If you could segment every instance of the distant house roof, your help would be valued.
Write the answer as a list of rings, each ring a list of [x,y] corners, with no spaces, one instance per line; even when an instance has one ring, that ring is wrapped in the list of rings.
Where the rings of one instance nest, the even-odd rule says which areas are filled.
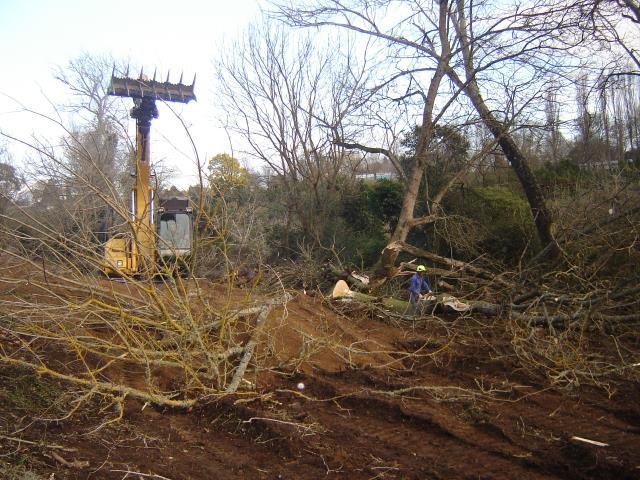
[[[372,181],[386,179],[396,179],[397,175],[392,172],[384,172],[382,173],[366,173],[356,174],[356,179],[366,180],[370,180]]]

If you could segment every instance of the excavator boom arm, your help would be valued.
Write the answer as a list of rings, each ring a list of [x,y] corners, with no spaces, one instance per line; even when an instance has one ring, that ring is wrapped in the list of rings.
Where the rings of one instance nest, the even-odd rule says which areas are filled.
[[[177,84],[170,83],[168,74],[166,82],[156,81],[155,77],[151,80],[142,74],[137,78],[115,76],[115,67],[108,90],[109,95],[134,98],[134,106],[131,111],[131,117],[136,120],[136,163],[135,182],[132,192],[132,242],[114,238],[105,244],[105,259],[108,265],[106,272],[135,274],[154,262],[157,252],[157,236],[154,230],[154,193],[150,179],[150,133],[151,121],[159,116],[155,101],[187,103],[196,99],[194,92],[195,76],[191,85],[182,84],[182,74]]]

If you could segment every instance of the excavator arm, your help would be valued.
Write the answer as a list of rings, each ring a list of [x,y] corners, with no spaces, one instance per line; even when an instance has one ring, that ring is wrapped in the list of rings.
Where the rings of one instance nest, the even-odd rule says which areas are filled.
[[[150,155],[150,135],[151,121],[159,116],[156,101],[187,103],[196,99],[194,91],[195,77],[191,85],[183,85],[182,76],[177,84],[170,83],[168,74],[165,82],[157,81],[155,75],[151,81],[141,71],[139,78],[129,78],[128,73],[123,77],[116,76],[114,70],[108,90],[109,95],[133,98],[134,106],[131,111],[131,117],[136,120],[136,160],[135,181],[131,195],[131,239],[113,238],[105,244],[105,273],[110,274],[118,274],[133,275],[141,273],[144,269],[154,263],[157,255],[157,236],[154,228],[155,216],[155,208],[154,191],[151,184]]]

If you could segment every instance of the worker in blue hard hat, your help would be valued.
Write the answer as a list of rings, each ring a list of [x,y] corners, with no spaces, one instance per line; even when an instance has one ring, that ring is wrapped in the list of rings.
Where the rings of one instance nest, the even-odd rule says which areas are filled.
[[[423,265],[418,265],[416,269],[416,273],[411,277],[408,290],[409,290],[409,298],[410,306],[409,311],[411,315],[415,315],[417,313],[419,301],[423,299],[425,294],[431,293],[432,291],[426,276],[426,267]]]

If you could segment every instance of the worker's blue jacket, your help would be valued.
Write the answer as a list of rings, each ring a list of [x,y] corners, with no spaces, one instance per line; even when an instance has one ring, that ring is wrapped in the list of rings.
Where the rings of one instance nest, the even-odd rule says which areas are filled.
[[[417,272],[411,277],[409,287],[409,291],[412,297],[416,297],[420,295],[424,291],[430,292],[431,288],[428,281],[426,277],[422,278]]]

